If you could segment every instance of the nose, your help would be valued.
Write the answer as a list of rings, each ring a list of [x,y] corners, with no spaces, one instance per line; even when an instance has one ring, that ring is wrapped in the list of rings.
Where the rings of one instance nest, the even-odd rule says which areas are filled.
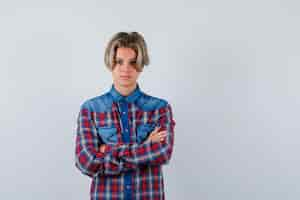
[[[124,63],[121,67],[121,71],[127,72],[128,70],[128,72],[132,70],[132,65],[131,67],[130,63]]]

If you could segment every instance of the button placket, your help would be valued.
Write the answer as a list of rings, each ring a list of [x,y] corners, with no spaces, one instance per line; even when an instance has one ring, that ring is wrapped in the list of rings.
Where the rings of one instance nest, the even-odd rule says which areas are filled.
[[[130,135],[128,119],[128,105],[126,102],[122,102],[121,100],[120,105],[120,111],[122,112],[121,116],[121,120],[123,129],[122,138],[125,144],[130,142]],[[125,174],[125,181],[124,179],[125,189],[125,198],[127,199],[131,199],[131,177],[132,179],[130,171]]]
[[[131,185],[126,185],[125,189],[126,188],[128,191],[131,187]]]
[[[128,106],[126,102],[122,102],[121,100],[120,105],[120,111],[122,111],[121,119],[123,130],[124,131],[122,135],[123,136],[123,140],[125,143],[129,143],[130,141],[129,125],[127,115],[128,117]]]

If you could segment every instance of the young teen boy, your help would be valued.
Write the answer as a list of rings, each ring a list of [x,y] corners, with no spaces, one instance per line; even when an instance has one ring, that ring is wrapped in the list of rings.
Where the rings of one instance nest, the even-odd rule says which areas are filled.
[[[90,199],[95,200],[125,199],[128,200],[143,199],[152,200],[160,200],[165,199],[162,166],[169,163],[172,154],[174,141],[174,130],[175,122],[173,118],[171,106],[166,100],[143,93],[137,80],[145,65],[149,64],[147,48],[145,41],[141,34],[136,32],[119,32],[114,35],[109,42],[106,49],[104,59],[106,65],[112,74],[113,83],[109,91],[101,95],[88,99],[81,105],[77,121],[75,160],[76,167],[84,174],[92,178],[90,189]]]

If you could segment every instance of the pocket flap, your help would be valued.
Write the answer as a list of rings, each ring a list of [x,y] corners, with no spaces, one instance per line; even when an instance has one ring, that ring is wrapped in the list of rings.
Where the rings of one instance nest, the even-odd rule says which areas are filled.
[[[147,138],[150,133],[155,129],[155,123],[148,123],[146,124],[142,124],[138,126],[137,127],[137,142],[140,143]]]
[[[116,143],[117,141],[117,131],[116,127],[98,127],[98,133],[103,141],[103,142],[108,143]]]

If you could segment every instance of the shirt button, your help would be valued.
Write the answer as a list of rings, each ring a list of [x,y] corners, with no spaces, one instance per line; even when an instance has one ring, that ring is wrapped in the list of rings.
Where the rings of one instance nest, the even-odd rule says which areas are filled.
[[[126,189],[130,189],[132,187],[130,185],[126,185]]]
[[[128,129],[126,127],[125,131],[128,132]]]
[[[126,113],[127,112],[123,112],[124,116]]]

